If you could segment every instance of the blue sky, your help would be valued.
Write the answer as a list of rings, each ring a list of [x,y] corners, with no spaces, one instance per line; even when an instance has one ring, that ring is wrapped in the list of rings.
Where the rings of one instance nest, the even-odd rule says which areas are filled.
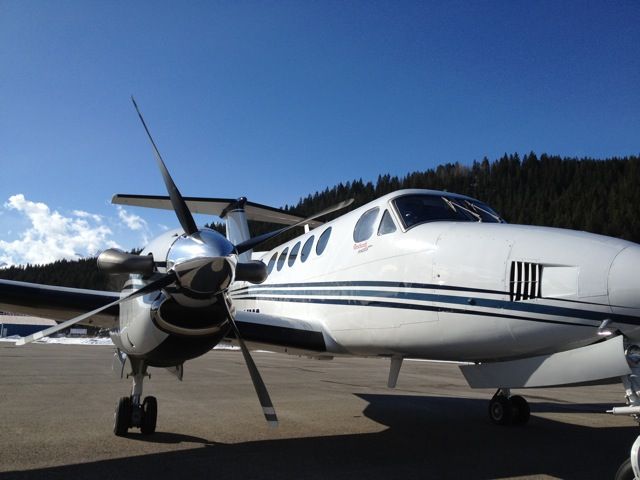
[[[149,145],[129,99],[134,94],[175,180],[184,195],[220,197],[246,196],[254,201],[277,206],[296,203],[300,197],[353,178],[373,180],[381,173],[403,174],[457,161],[467,164],[484,156],[494,159],[506,152],[543,152],[571,156],[611,157],[640,153],[640,4],[636,1],[596,2],[583,1],[365,2],[265,1],[261,2],[23,1],[0,0],[0,264],[52,260],[61,256],[86,255],[110,245],[132,248],[177,222],[171,213],[129,208],[121,211],[108,203],[113,193],[164,194]]]

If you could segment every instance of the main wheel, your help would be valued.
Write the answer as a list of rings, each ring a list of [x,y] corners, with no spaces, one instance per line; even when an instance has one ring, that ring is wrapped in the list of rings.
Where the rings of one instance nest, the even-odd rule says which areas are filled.
[[[513,423],[516,425],[523,425],[527,423],[530,417],[530,408],[526,399],[521,396],[516,395],[510,397],[509,400],[513,409]]]
[[[490,400],[488,412],[491,420],[494,424],[501,425],[508,425],[512,423],[513,419],[513,408],[511,403],[507,397],[502,395],[496,395]]]
[[[114,414],[114,433],[118,436],[122,436],[126,435],[130,426],[132,409],[131,401],[130,397],[121,397],[118,404]]]
[[[141,433],[146,435],[147,434],[153,434],[156,428],[157,414],[157,401],[155,397],[149,396],[144,399],[142,406],[142,414]]]
[[[630,458],[627,458],[627,460],[621,464],[615,475],[615,480],[633,480],[636,478],[632,468]]]

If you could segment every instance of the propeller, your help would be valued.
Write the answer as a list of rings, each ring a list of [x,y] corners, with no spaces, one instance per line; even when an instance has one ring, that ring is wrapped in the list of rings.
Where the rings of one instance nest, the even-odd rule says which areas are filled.
[[[241,254],[291,229],[343,208],[351,204],[354,200],[347,200],[290,226],[252,238],[234,246],[223,237],[216,239],[212,237],[214,232],[198,229],[193,217],[172,178],[153,139],[135,100],[132,95],[131,99],[149,139],[173,208],[186,235],[180,238],[189,256],[178,259],[168,273],[137,290],[113,302],[49,328],[20,339],[15,343],[18,347],[65,329],[109,308],[143,295],[155,292],[175,283],[181,288],[212,299],[216,298],[224,307],[232,329],[238,341],[266,419],[273,427],[279,422],[265,384],[238,329],[229,301],[224,293],[234,278],[261,284],[267,277],[266,267],[263,262],[254,261],[246,263],[238,263],[236,254]],[[114,249],[109,249],[101,254],[97,260],[100,268],[110,273],[138,273],[146,276],[153,273],[155,266],[152,256],[141,256],[130,254]],[[197,251],[201,251],[200,256],[193,254]]]
[[[161,280],[171,280],[165,286],[175,281],[181,286],[197,293],[217,294],[219,300],[225,308],[227,316],[240,345],[242,353],[266,419],[271,426],[277,426],[277,417],[265,384],[250,353],[241,336],[230,307],[223,292],[231,283],[237,267],[237,258],[230,256],[192,258],[181,261],[174,266],[173,271]],[[150,141],[174,210],[186,235],[197,237],[202,235],[193,235],[199,231],[191,214],[183,198],[171,177],[165,165],[135,101],[132,96],[132,101]],[[266,277],[259,265],[253,263],[248,266],[240,269],[241,275],[258,279]],[[258,243],[275,236],[271,235]],[[150,288],[151,284],[143,288]],[[85,315],[89,316],[97,311]],[[201,237],[198,241],[205,240]],[[101,309],[109,308],[106,306]]]
[[[187,235],[191,235],[199,230],[183,198],[168,171],[147,126],[135,100],[132,95],[131,99],[144,128],[151,143],[156,160],[161,173],[172,204],[174,210],[182,227]]]
[[[248,369],[256,392],[264,414],[265,418],[270,426],[275,427],[279,424],[276,413],[265,384],[254,361],[251,356],[249,350],[243,340],[226,297],[224,294],[220,294],[219,299],[225,308],[233,330],[241,349],[246,365]]]
[[[171,272],[124,297],[94,310],[73,318],[64,322],[22,338],[16,341],[15,346],[21,346],[33,342],[41,338],[48,336],[65,329],[111,307],[133,299],[140,296],[152,293],[165,287],[176,281],[177,277],[175,273]]]

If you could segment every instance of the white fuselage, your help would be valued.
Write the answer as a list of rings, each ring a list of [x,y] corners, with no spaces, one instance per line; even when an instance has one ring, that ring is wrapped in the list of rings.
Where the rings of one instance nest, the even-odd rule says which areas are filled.
[[[239,310],[255,311],[278,317],[306,319],[323,325],[333,352],[360,355],[396,355],[467,361],[496,360],[565,350],[597,341],[599,327],[606,318],[629,337],[639,337],[640,305],[631,294],[621,294],[625,303],[611,307],[610,283],[623,283],[630,267],[621,273],[611,267],[621,252],[640,260],[638,245],[621,240],[577,231],[496,223],[433,221],[405,228],[392,202],[398,195],[421,191],[401,191],[383,197],[263,254],[253,254],[267,263],[275,256],[278,260],[262,285],[236,284],[231,288],[231,297]],[[354,228],[362,215],[376,207],[373,232],[366,240],[354,241]],[[385,210],[389,212],[396,228],[392,233],[377,234]],[[315,252],[319,237],[329,227],[332,233],[322,254]],[[313,235],[313,246],[303,262],[301,258],[302,245]],[[293,250],[298,254],[292,261],[287,254]]]

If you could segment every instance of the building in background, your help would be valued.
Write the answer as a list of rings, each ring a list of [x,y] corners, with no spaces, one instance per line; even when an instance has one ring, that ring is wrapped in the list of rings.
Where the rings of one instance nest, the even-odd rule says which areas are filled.
[[[53,320],[23,315],[18,315],[11,313],[0,312],[0,337],[21,336],[26,336],[45,329],[56,324]]]

